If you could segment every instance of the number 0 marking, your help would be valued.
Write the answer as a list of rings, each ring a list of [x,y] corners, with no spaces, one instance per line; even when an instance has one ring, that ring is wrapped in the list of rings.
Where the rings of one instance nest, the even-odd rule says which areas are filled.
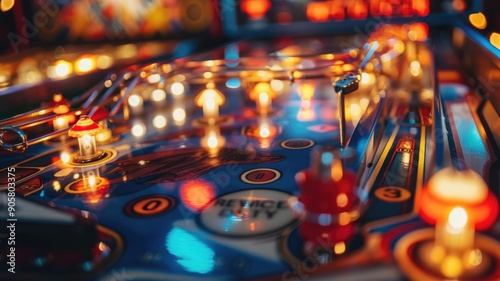
[[[158,195],[149,196],[137,199],[130,202],[126,205],[125,210],[128,215],[136,217],[145,217],[158,215],[167,211],[171,209],[174,205],[174,199],[168,196]]]
[[[256,169],[248,170],[241,175],[241,180],[247,183],[252,184],[267,184],[273,182],[277,180],[281,177],[281,173],[277,170],[269,168],[258,168]]]
[[[406,189],[398,187],[381,187],[383,188],[378,188],[375,192],[376,197],[384,201],[391,202],[402,202],[407,200],[411,197],[411,193]]]

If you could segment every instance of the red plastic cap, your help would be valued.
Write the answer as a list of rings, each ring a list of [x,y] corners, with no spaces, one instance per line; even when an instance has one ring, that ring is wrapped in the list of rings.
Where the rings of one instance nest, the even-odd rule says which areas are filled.
[[[101,129],[97,123],[96,123],[86,115],[82,115],[76,124],[68,131],[68,135],[71,137],[75,137],[79,138],[84,136],[85,135],[93,136],[101,132]]]

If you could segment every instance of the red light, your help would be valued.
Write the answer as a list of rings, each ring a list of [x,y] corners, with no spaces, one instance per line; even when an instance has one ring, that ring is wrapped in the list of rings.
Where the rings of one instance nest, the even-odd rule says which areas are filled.
[[[364,19],[367,17],[368,13],[368,8],[366,2],[358,0],[359,1],[349,2],[348,3],[347,11],[349,18],[356,19]]]
[[[280,11],[279,13],[278,11],[276,18],[278,23],[283,24],[287,24],[291,23],[293,18],[290,12],[286,11]]]
[[[206,207],[215,197],[214,187],[208,182],[200,180],[190,181],[181,185],[180,190],[180,197],[185,206],[194,211],[199,211]]]
[[[380,1],[378,0],[372,0],[369,2],[370,8],[371,9],[369,9],[372,16],[376,16],[374,17],[380,16]]]
[[[406,3],[406,2],[402,4],[401,4],[400,8],[400,12],[401,16],[412,16],[412,14],[411,3]]]
[[[379,5],[380,10],[379,10],[381,15],[389,17],[393,15],[393,11],[392,6],[390,3],[383,1],[385,2],[380,3],[380,7]]]
[[[332,19],[339,20],[343,20],[345,16],[344,6],[343,3],[335,2],[330,2],[330,18]]]
[[[466,3],[462,0],[454,0],[452,4],[452,5],[455,10],[455,11],[459,12],[463,12],[466,8]]]
[[[265,15],[269,10],[271,6],[270,0],[243,0],[241,3],[241,10],[247,14],[250,19],[260,19],[264,17]]]

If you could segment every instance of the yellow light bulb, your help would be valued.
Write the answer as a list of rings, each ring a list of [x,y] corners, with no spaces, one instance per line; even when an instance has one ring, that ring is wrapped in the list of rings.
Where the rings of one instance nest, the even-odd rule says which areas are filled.
[[[490,36],[490,43],[498,49],[500,49],[500,34],[495,32],[493,32]]]
[[[484,14],[480,12],[476,13],[474,13],[469,15],[469,20],[470,22],[475,28],[480,29],[485,29],[487,25],[487,20]]]
[[[174,96],[178,96],[183,94],[185,90],[185,88],[183,84],[179,82],[174,82],[173,84],[172,82],[171,89],[170,87],[171,92]]]
[[[94,59],[93,58],[85,57],[87,58],[82,58],[75,62],[75,69],[77,73],[85,73],[94,70],[96,66],[96,63]]]
[[[70,154],[68,152],[64,151],[62,152],[61,153],[60,158],[63,163],[65,164],[69,162],[70,160]]]
[[[261,124],[259,130],[259,134],[261,138],[268,138],[270,135],[270,129],[268,124]]]

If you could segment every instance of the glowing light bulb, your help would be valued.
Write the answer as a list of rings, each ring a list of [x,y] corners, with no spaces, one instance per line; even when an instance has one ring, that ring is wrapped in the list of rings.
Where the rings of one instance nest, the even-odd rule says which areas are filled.
[[[132,107],[137,107],[142,104],[142,97],[138,95],[131,95],[128,100],[129,105]]]
[[[101,127],[90,118],[86,115],[82,115],[75,125],[69,129],[68,134],[70,137],[74,137],[78,138],[79,150],[79,156],[75,157],[77,161],[89,161],[96,160],[93,158],[100,157],[97,150],[95,135],[102,131]]]
[[[82,156],[92,156],[96,154],[97,150],[96,146],[95,137],[86,134],[79,138],[78,139],[81,157]]]
[[[151,94],[151,99],[156,102],[161,102],[165,100],[166,98],[166,94],[164,90],[160,89],[155,89],[157,90],[153,90]]]
[[[144,124],[135,124],[134,126],[133,124],[131,131],[132,135],[136,137],[140,137],[144,136],[146,132],[146,128]]]
[[[147,79],[148,83],[153,84],[160,82],[161,78],[160,74],[157,73],[149,75]]]
[[[61,188],[61,185],[59,181],[55,180],[54,180],[52,184],[52,186],[54,190],[54,191],[58,192]]]
[[[490,43],[498,49],[500,49],[500,34],[495,32],[493,32],[490,36]]]
[[[58,103],[62,101],[64,97],[63,96],[61,93],[58,93],[53,95],[53,99],[52,100],[56,103]]]
[[[483,13],[479,12],[478,13],[474,13],[469,15],[469,20],[472,25],[478,29],[482,29],[486,28],[487,24],[487,20]]]
[[[180,82],[173,82],[170,88],[171,93],[175,96],[179,96],[183,94],[185,90],[185,89],[184,85]]]
[[[271,133],[270,134],[270,129],[268,124],[264,123],[259,126],[259,136],[262,138],[267,138],[269,137]]]
[[[153,118],[153,125],[154,127],[159,129],[164,128],[167,124],[167,119],[162,115],[158,115]]]
[[[307,121],[311,121],[316,119],[316,115],[315,111],[311,108],[310,103],[310,101],[302,101],[301,103],[301,107],[297,115],[297,120],[301,121],[302,122]]]
[[[346,250],[346,246],[344,242],[339,242],[334,245],[334,250],[335,254],[339,255],[343,254]]]
[[[177,108],[173,110],[172,115],[173,118],[176,123],[181,124],[185,121],[186,115],[186,111],[182,108]]]
[[[451,210],[449,217],[448,222],[449,229],[450,228],[454,230],[454,231],[461,230],[466,226],[468,220],[468,216],[464,208],[460,207],[456,207]]]
[[[60,157],[61,161],[65,164],[67,164],[70,160],[70,154],[68,152],[64,151],[62,153],[61,151]]]
[[[271,110],[271,106],[272,102],[270,94],[267,92],[262,92],[258,95],[257,102],[257,111],[262,114],[267,114]]]
[[[63,60],[60,60],[55,63],[55,73],[57,77],[62,78],[68,76],[72,71],[72,67],[71,63],[68,62]]]
[[[90,175],[89,177],[88,175],[87,182],[88,184],[90,189],[93,190],[95,190],[96,186],[96,181],[97,183],[95,175]]]
[[[214,88],[212,83],[208,83],[206,88],[196,97],[195,102],[197,105],[203,108],[203,114],[205,119],[210,123],[215,123],[219,115],[219,106],[223,104],[225,99],[224,95],[219,91]]]
[[[342,207],[343,207],[347,206],[348,202],[348,198],[346,194],[344,193],[339,193],[337,196],[336,200],[337,206]]]
[[[6,12],[10,10],[14,5],[15,4],[15,0],[4,0],[0,2],[0,10],[4,12]]]
[[[411,75],[415,76],[419,76],[419,75],[421,72],[421,66],[419,61],[412,61],[410,64],[410,71]]]
[[[82,143],[84,147],[90,147],[91,145],[91,136],[88,135],[84,135],[82,138]]]
[[[216,118],[218,115],[218,106],[213,98],[207,98],[203,107],[203,112],[205,117],[210,118]]]
[[[134,94],[128,98],[128,103],[130,107],[133,114],[141,114],[143,111],[143,99],[140,95]]]
[[[455,278],[461,275],[463,271],[463,265],[460,258],[458,256],[454,255],[450,255],[446,257],[445,258],[441,265],[441,271],[446,277],[451,278]]]
[[[112,66],[113,62],[113,60],[110,56],[106,55],[101,55],[97,58],[96,63],[97,67],[100,69],[106,69]]]
[[[58,117],[54,120],[53,125],[54,131],[57,131],[65,129],[69,126],[67,119],[63,116],[59,116],[61,117]]]
[[[310,83],[302,83],[298,85],[298,93],[301,99],[301,101],[309,101],[309,103],[312,99],[315,91],[314,84]]]
[[[220,147],[224,146],[225,142],[225,138],[220,135],[220,131],[218,127],[213,125],[209,125],[209,126],[205,128],[205,134],[203,138],[201,138],[200,143],[202,147],[207,148],[210,157],[216,156],[220,148]]]
[[[79,59],[75,63],[75,69],[77,73],[86,73],[95,69],[96,65],[96,63],[94,59],[92,58],[87,57]]]
[[[273,79],[275,80],[271,80],[270,85],[273,90],[277,92],[281,92],[284,88],[284,83],[280,80],[279,80]]]
[[[219,143],[218,140],[217,135],[213,133],[211,133],[207,138],[207,146],[210,148],[217,148]]]

